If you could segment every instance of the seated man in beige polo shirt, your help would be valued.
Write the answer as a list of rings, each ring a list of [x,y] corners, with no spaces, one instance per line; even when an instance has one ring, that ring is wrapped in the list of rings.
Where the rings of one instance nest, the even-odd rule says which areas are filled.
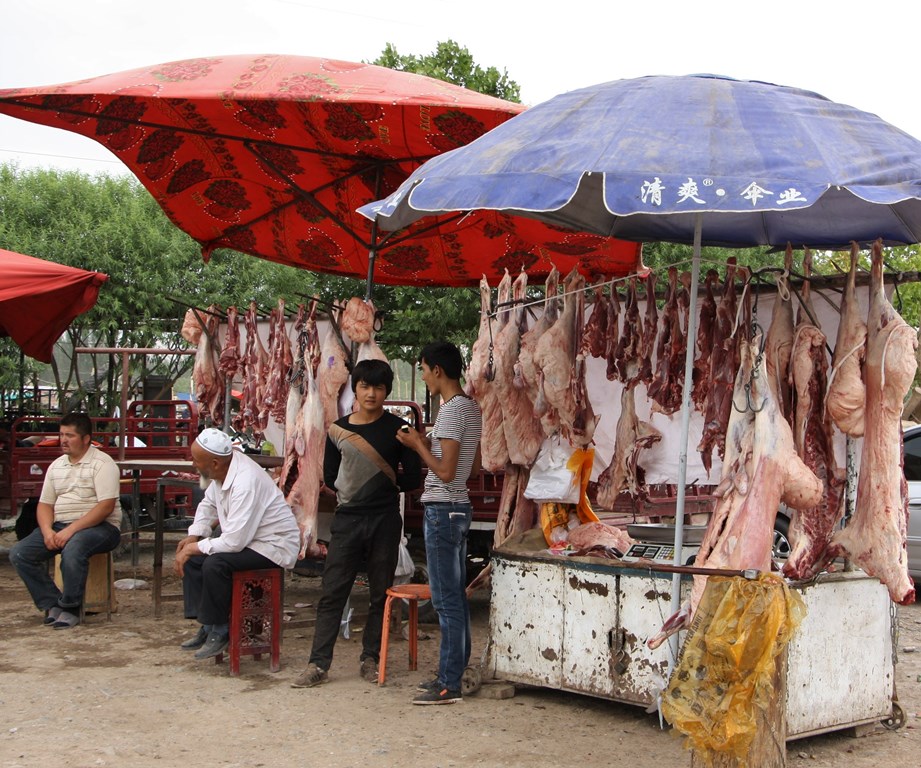
[[[44,623],[56,629],[68,629],[78,624],[91,556],[113,550],[119,543],[122,512],[119,502],[119,470],[112,458],[92,445],[92,422],[85,413],[69,413],[60,422],[60,443],[63,454],[50,465],[46,474],[37,510],[38,527],[11,548],[9,559],[29,591],[35,604],[44,614]],[[48,571],[47,561],[60,553],[63,590],[57,588]]]

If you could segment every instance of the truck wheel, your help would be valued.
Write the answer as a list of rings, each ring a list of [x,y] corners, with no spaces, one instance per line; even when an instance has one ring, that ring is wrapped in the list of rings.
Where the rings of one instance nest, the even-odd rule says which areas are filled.
[[[473,666],[467,666],[464,671],[461,680],[462,694],[465,696],[476,694],[481,688],[482,684],[482,675],[479,667]]]
[[[772,555],[775,559],[785,560],[789,557],[791,550],[791,545],[789,539],[789,519],[782,514],[778,514],[775,520],[773,536]]]

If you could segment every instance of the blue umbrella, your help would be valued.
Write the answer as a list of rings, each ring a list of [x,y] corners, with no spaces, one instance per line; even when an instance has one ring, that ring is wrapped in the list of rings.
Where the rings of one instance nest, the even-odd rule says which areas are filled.
[[[677,77],[655,76],[609,82],[559,95],[516,116],[466,146],[439,156],[421,166],[388,198],[358,209],[385,229],[399,229],[428,214],[481,209],[503,211],[598,234],[632,240],[692,243],[696,223],[702,226],[704,245],[731,247],[793,244],[828,248],[882,238],[887,245],[921,242],[921,142],[877,117],[804,90],[709,75]]]
[[[736,247],[793,245],[832,248],[882,239],[887,245],[921,242],[921,142],[871,114],[795,88],[709,75],[655,76],[609,82],[559,95],[518,115],[465,146],[423,163],[391,196],[358,209],[385,230],[400,229],[425,216],[452,211],[494,210],[626,240],[694,243],[690,295],[697,296],[701,245]],[[676,504],[675,563],[680,565],[694,344],[687,344]],[[675,574],[672,591],[672,611],[678,610],[681,577]],[[697,302],[690,303],[690,339],[697,324]]]

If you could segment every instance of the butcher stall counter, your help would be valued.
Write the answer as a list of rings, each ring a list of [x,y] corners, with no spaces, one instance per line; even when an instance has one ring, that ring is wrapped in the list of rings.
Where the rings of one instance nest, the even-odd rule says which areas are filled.
[[[669,614],[672,584],[671,574],[631,568],[598,558],[494,550],[492,554],[492,591],[488,641],[484,677],[564,690],[646,707],[652,705],[667,682],[669,643],[651,651],[644,642],[658,632]],[[788,740],[893,718],[900,709],[894,703],[894,647],[897,616],[884,586],[859,571],[823,575],[817,582],[796,588],[808,607],[806,616],[787,648],[786,728]],[[682,581],[683,591],[690,588],[689,576]]]

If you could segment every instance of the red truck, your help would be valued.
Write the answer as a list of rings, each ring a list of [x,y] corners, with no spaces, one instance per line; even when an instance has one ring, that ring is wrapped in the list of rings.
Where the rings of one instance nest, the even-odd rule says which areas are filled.
[[[58,439],[60,417],[23,416],[13,421],[8,435],[0,439],[0,517],[16,517],[19,513],[21,504],[40,495],[45,473],[50,463],[61,455]],[[194,403],[182,400],[132,401],[126,410],[124,459],[188,459],[190,446],[198,432],[198,414]],[[95,417],[93,436],[97,446],[117,460],[119,456],[119,418]],[[156,481],[161,473],[151,472],[142,475],[140,487],[142,497],[153,497],[156,492]],[[191,506],[190,494],[174,493],[167,502],[174,507]],[[123,473],[123,494],[130,495],[132,491],[131,473]]]

